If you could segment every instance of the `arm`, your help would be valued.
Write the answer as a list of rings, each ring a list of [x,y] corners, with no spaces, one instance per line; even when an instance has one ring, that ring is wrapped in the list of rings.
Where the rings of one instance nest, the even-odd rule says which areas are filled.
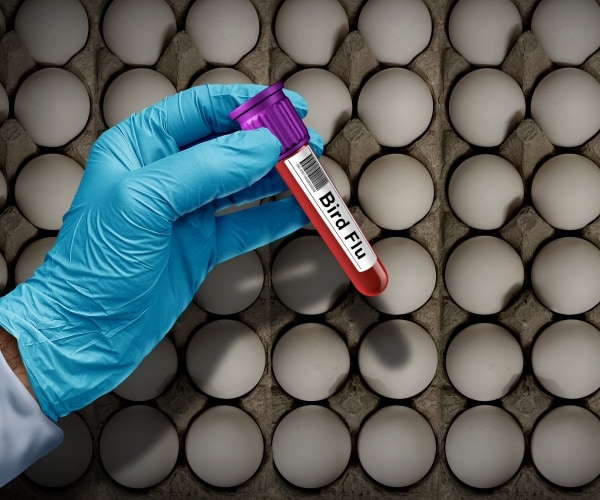
[[[27,375],[19,353],[15,338],[0,328],[0,488],[26,469],[41,457],[54,449],[62,442],[63,436],[61,429],[50,420],[42,411],[33,396]]]

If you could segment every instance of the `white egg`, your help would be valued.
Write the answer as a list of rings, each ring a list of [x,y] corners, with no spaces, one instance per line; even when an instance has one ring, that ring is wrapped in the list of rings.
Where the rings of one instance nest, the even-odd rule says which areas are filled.
[[[114,389],[114,393],[125,399],[138,402],[151,400],[162,394],[175,378],[177,371],[178,362],[176,349],[172,341],[168,337],[164,337],[152,350],[126,379]]]
[[[8,187],[5,176],[0,171],[0,209],[1,209],[6,205],[8,197]]]
[[[262,290],[264,281],[264,270],[260,258],[256,252],[248,252],[216,265],[207,275],[194,297],[195,302],[209,312],[222,315],[239,313],[253,304],[259,296]]]
[[[295,409],[284,416],[275,429],[272,441],[273,461],[278,471],[287,481],[301,488],[318,488],[326,486],[338,478],[344,471],[350,459],[351,453],[351,438],[347,427],[343,420],[330,409],[315,405],[307,405]]]
[[[522,351],[518,341],[508,330],[499,325],[491,323],[478,323],[466,327],[455,336],[450,343],[447,350],[445,360],[446,369],[451,382],[456,389],[468,398],[479,401],[492,401],[503,397],[513,389],[520,378],[523,370],[524,361]]]
[[[556,322],[545,328],[535,341],[531,354],[532,368],[537,379],[544,388],[556,396],[567,399],[576,399],[585,397],[593,393],[600,388],[600,330],[585,321],[570,319]]]
[[[576,237],[563,237],[551,241],[543,246],[534,259],[531,271],[531,279],[534,292],[543,305],[555,312],[566,315],[572,315],[584,313],[600,302],[600,250],[592,243],[582,238]]]
[[[416,411],[410,408],[402,406],[387,406],[377,411],[366,420],[360,430],[357,441],[358,457],[362,466],[370,477],[383,485],[394,488],[403,488],[416,483],[426,476],[433,464],[436,457],[437,444],[435,435],[430,425],[424,417]]]
[[[76,137],[86,126],[90,113],[90,98],[87,90],[83,83],[73,74],[63,68],[46,68],[34,72],[20,86],[15,97],[14,108],[15,117],[38,146],[57,147],[64,145]]]
[[[432,295],[436,282],[436,270],[434,261],[426,249],[418,243],[410,239],[402,237],[389,237],[373,243],[373,247],[387,271],[389,282],[384,292],[377,296],[365,297],[366,301],[378,311],[389,314],[405,314],[415,311],[425,304]]]
[[[155,70],[147,68],[135,68],[119,75],[111,82],[105,93],[103,103],[103,114],[105,123],[111,127],[134,113],[140,112],[145,108],[157,103],[166,97],[176,93],[176,89],[168,78]]]
[[[324,69],[318,68],[309,68],[296,72],[285,80],[285,87],[300,94],[306,101],[308,108],[308,112],[303,121],[309,127],[313,128],[322,138],[325,144],[329,143],[334,136],[341,130],[351,117],[352,111],[352,100],[348,89],[342,80],[334,74]]]
[[[477,66],[498,66],[503,62],[509,51],[522,33],[522,21],[518,10],[512,0],[489,0],[485,1],[473,0],[459,0],[452,8],[448,21],[448,35],[454,49],[459,53],[470,63]]]
[[[83,418],[76,413],[72,413],[60,419],[56,423],[63,432],[64,439],[58,447],[38,460],[24,471],[24,475],[35,483],[48,488],[61,488],[72,484],[85,474],[92,460],[94,451],[91,432]]]
[[[35,269],[42,265],[46,255],[56,241],[56,237],[52,236],[37,239],[30,243],[23,249],[18,258],[15,265],[14,275],[15,283],[18,284],[23,282],[33,276]]]
[[[6,90],[4,86],[0,83],[0,125],[7,119],[10,113],[10,104]]]
[[[426,131],[433,117],[433,100],[431,92],[426,82],[414,72],[403,68],[389,68],[378,72],[367,81],[360,92],[357,105],[358,116],[378,143],[383,146],[400,147],[410,144]]]
[[[481,154],[469,158],[460,163],[451,175],[448,187],[448,200],[451,208],[460,220],[471,227],[484,230],[498,229],[506,223],[522,205],[524,198],[524,188],[523,181],[519,173],[511,163],[500,156],[489,154]]]
[[[214,68],[199,75],[194,81],[191,86],[196,86],[206,84],[252,84],[253,82],[249,77],[240,71],[233,68],[224,67],[220,68]]]
[[[273,350],[272,359],[273,373],[278,384],[292,397],[305,401],[318,401],[328,398],[336,392],[346,379],[350,368],[350,355],[345,342],[332,328],[326,325],[317,323],[304,323],[293,327],[284,334],[277,342]]]
[[[504,309],[522,288],[525,276],[523,264],[519,255],[509,243],[495,236],[483,235],[470,238],[459,244],[451,253],[446,264],[445,275],[446,288],[454,301],[465,310],[475,314],[485,315],[498,313]]]
[[[105,12],[102,27],[104,41],[109,49],[125,64],[137,66],[151,66],[155,64],[177,31],[175,15],[166,0],[112,0]]]
[[[2,293],[6,288],[8,281],[8,267],[4,255],[0,253],[0,293]]]
[[[499,69],[491,68],[481,68],[468,73],[459,80],[451,91],[448,105],[449,117],[452,125],[458,134],[466,141],[475,146],[492,147],[500,145],[520,123],[525,117],[526,106],[524,94],[518,83],[510,76]]]
[[[159,483],[169,475],[175,466],[179,453],[179,439],[174,425],[165,414],[153,407],[145,405],[133,405],[120,410],[109,419],[101,433],[99,444],[99,456],[106,472],[118,483],[129,488],[148,488]]]
[[[349,32],[349,24],[345,10],[337,0],[285,0],[280,6],[275,18],[275,34],[276,40],[282,50],[290,56],[296,63],[306,66],[326,66]]]
[[[240,397],[251,391],[259,382],[264,372],[266,361],[265,349],[260,338],[249,326],[236,320],[226,319],[211,321],[203,326],[194,334],[189,343],[186,352],[186,368],[192,380],[199,389],[210,396],[222,399],[231,399]]]
[[[590,411],[580,406],[567,405],[558,407],[543,416],[534,428],[531,439],[531,452],[534,463],[537,469],[546,479],[559,486],[570,488],[575,488],[583,486],[592,482],[600,475],[600,419]]]
[[[221,405],[209,408],[204,411],[192,422],[187,431],[185,439],[185,451],[188,464],[194,473],[202,480],[214,486],[222,488],[231,488],[242,484],[252,477],[259,468],[263,458],[264,450],[264,443],[261,431],[254,419],[247,413],[237,407]]]
[[[531,188],[531,193],[533,204],[536,210],[549,224],[558,229],[569,230],[576,230],[584,227],[600,216],[600,168],[592,160],[577,154],[568,153],[552,157],[541,165],[534,176]]]
[[[296,238],[285,244],[275,257],[272,268],[271,275],[272,285],[275,293],[282,303],[292,310],[302,314],[312,315],[324,313],[331,309],[348,289],[350,283],[348,278],[323,241],[319,236],[308,235]]]
[[[452,423],[448,431],[445,442],[445,452],[449,467],[459,480],[470,486],[483,489],[500,486],[510,479],[519,469],[523,460],[525,451],[525,442],[522,429],[513,416],[501,408],[489,405],[483,405],[470,408],[459,415]]]
[[[427,388],[435,376],[438,358],[436,345],[427,331],[419,325],[407,320],[394,319],[380,323],[367,333],[360,344],[358,355],[359,372],[369,387],[381,396],[396,399],[405,399],[415,396]]]
[[[595,135],[600,129],[600,82],[590,74],[578,68],[561,68],[550,73],[541,80],[534,90],[531,101],[531,116],[539,126],[552,144],[562,147],[575,147],[581,145]]]
[[[407,229],[418,222],[427,215],[433,203],[434,197],[434,185],[431,175],[427,169],[421,162],[410,156],[403,154],[388,154],[375,159],[361,174],[358,186],[358,198],[361,207],[368,217],[379,226],[386,229],[397,230]]]
[[[232,66],[236,64],[249,52],[253,49],[259,39],[260,27],[258,13],[250,0],[230,0],[226,2],[219,0],[195,0],[191,5],[185,21],[185,29],[195,44],[200,55],[206,62],[218,66]]]
[[[54,153],[50,153],[36,157],[23,166],[19,172],[15,184],[14,193],[17,206],[23,215],[38,228],[52,230],[58,230],[62,225],[63,217],[68,210],[72,202],[83,175],[83,168],[74,160],[64,155]]]
[[[432,22],[428,7],[420,0],[368,0],[360,12],[358,22],[358,30],[370,50],[378,61],[389,66],[404,66],[408,64],[429,45],[432,32]]]
[[[56,66],[61,66],[65,64],[77,53],[83,48],[87,40],[89,31],[89,23],[86,11],[79,0],[53,0],[49,2],[45,0],[25,0],[18,9],[15,19],[15,30],[28,52],[35,61],[43,65]]]
[[[531,21],[531,30],[539,41],[549,59],[559,65],[568,66],[579,66],[593,53],[600,47],[600,7],[596,0],[541,0],[535,8]]]

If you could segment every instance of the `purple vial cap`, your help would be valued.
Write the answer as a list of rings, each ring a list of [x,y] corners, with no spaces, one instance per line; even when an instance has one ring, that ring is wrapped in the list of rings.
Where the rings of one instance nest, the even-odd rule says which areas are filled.
[[[291,102],[283,92],[283,83],[279,81],[271,85],[232,111],[229,115],[231,119],[238,122],[242,130],[249,130],[266,127],[270,132],[278,138],[282,145],[282,149],[279,160],[287,157],[309,141],[309,132]]]

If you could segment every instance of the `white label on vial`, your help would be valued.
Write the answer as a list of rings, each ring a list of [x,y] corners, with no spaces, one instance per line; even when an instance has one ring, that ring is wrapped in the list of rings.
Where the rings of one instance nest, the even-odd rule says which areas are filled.
[[[368,241],[362,232],[339,193],[327,175],[310,146],[306,146],[285,161],[286,165],[315,208],[351,261],[359,272],[369,269],[376,262],[377,258]]]

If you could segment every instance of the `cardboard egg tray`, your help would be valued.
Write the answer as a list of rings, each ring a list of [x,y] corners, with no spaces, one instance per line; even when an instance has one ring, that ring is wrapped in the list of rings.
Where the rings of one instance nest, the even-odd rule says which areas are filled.
[[[175,470],[160,484],[142,491],[125,488],[111,479],[102,466],[98,448],[101,432],[108,419],[118,410],[132,404],[111,393],[79,412],[91,430],[95,453],[87,472],[72,485],[57,489],[42,488],[22,475],[0,490],[0,498],[173,498],[369,498],[516,498],[600,498],[600,479],[578,489],[559,488],[546,480],[534,469],[528,443],[536,421],[549,409],[562,403],[541,388],[534,378],[529,359],[534,336],[556,317],[535,298],[528,276],[532,260],[541,243],[557,235],[532,208],[529,190],[533,173],[542,160],[558,152],[529,116],[529,104],[534,85],[553,68],[529,28],[536,0],[514,0],[523,18],[523,32],[501,67],[521,85],[528,104],[527,116],[505,142],[494,150],[517,166],[526,184],[526,199],[519,212],[495,234],[508,241],[521,254],[526,270],[525,286],[506,310],[485,320],[497,321],[519,337],[525,360],[524,372],[516,388],[496,403],[512,414],[522,427],[526,442],[525,460],[516,475],[499,487],[482,491],[465,485],[454,476],[445,461],[444,439],[451,422],[460,412],[474,404],[453,388],[444,369],[444,353],[451,335],[474,317],[454,304],[444,287],[444,265],[452,249],[466,237],[478,234],[454,217],[445,195],[449,173],[460,160],[478,151],[455,134],[448,118],[446,106],[450,90],[459,78],[473,69],[451,46],[445,29],[453,0],[425,0],[433,20],[433,36],[427,49],[406,66],[427,81],[434,99],[434,117],[425,135],[405,148],[381,148],[354,113],[352,118],[327,146],[325,153],[346,169],[353,187],[351,209],[371,241],[390,236],[408,236],[427,248],[437,267],[437,283],[431,299],[420,309],[402,317],[420,323],[436,342],[439,358],[436,376],[427,389],[412,399],[395,402],[415,408],[430,422],[437,439],[437,456],[431,470],[420,482],[404,489],[387,488],[371,480],[361,467],[356,450],[356,437],[364,419],[386,402],[367,387],[358,373],[357,354],[360,339],[372,325],[392,317],[378,312],[351,288],[330,312],[314,317],[302,317],[282,305],[271,287],[269,270],[282,240],[259,250],[267,276],[260,296],[249,308],[233,316],[256,330],[267,349],[267,368],[258,386],[243,398],[225,403],[239,406],[256,418],[264,437],[265,453],[261,467],[251,479],[237,488],[223,490],[202,482],[187,465],[183,445],[187,426],[207,405],[221,404],[196,390],[185,370],[185,349],[191,334],[203,323],[220,318],[191,303],[169,333],[179,352],[179,370],[175,381],[161,396],[147,403],[162,410],[173,421],[180,436],[181,450]],[[351,352],[351,372],[339,391],[322,403],[341,416],[351,432],[353,450],[349,465],[335,482],[318,490],[305,490],[288,483],[274,467],[270,443],[275,427],[285,413],[301,403],[288,396],[274,381],[270,360],[275,339],[292,324],[304,321],[322,321],[341,333]],[[378,155],[399,151],[419,159],[431,171],[437,195],[428,216],[406,231],[382,230],[365,216],[358,205],[356,190],[361,171]],[[102,98],[110,80],[128,68],[103,45],[100,20],[109,0],[82,0],[90,20],[90,34],[86,47],[64,66],[82,80],[90,92],[93,113],[83,133],[59,151],[84,164],[93,141],[105,127],[101,114]],[[47,234],[31,225],[17,210],[12,192],[17,171],[29,158],[42,153],[12,116],[0,127],[0,165],[9,183],[9,202],[0,215],[0,246],[11,271],[22,247],[31,240]],[[253,0],[262,23],[258,45],[235,66],[257,83],[269,84],[302,69],[277,47],[272,27],[279,0]],[[348,85],[355,106],[362,84],[381,68],[355,28],[364,0],[340,0],[348,15],[351,31],[326,67]],[[169,0],[180,28],[155,67],[180,90],[187,88],[197,76],[210,68],[200,57],[183,26],[191,0]],[[7,20],[7,33],[0,41],[0,79],[13,103],[19,83],[37,68],[12,29],[19,0],[1,0],[0,6]],[[574,150],[600,163],[600,139],[597,134],[592,140]],[[600,247],[600,223],[594,222],[579,234]],[[581,67],[600,80],[600,50]],[[577,403],[600,415],[599,392]],[[600,327],[600,306],[580,316]]]

